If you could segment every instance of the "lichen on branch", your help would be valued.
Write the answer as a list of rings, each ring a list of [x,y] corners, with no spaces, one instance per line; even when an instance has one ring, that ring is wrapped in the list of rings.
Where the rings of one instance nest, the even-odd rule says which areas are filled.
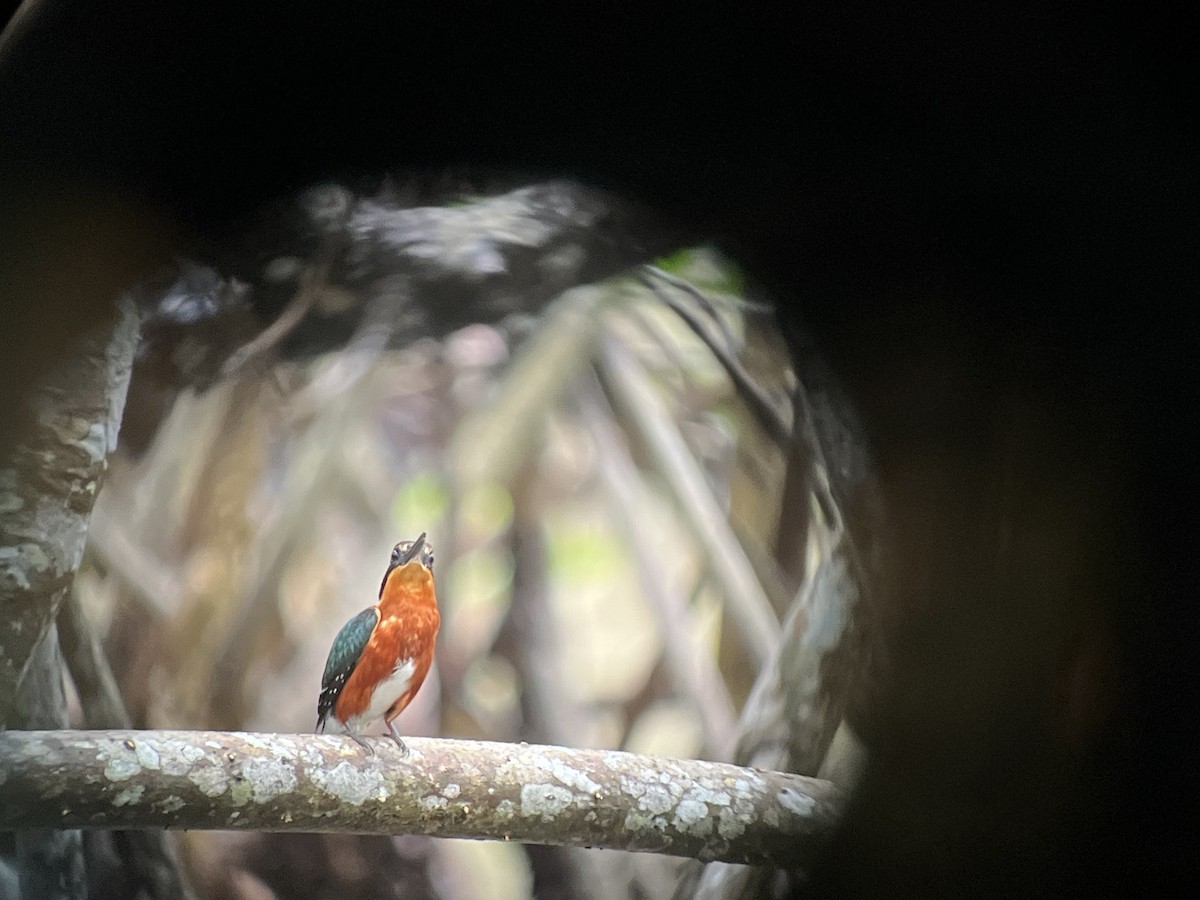
[[[469,741],[410,738],[407,757],[388,739],[372,739],[372,755],[345,736],[169,731],[46,731],[0,733],[0,831],[35,827],[222,829],[428,835],[653,852],[708,860],[804,867],[834,828],[842,807],[842,793],[828,781],[704,761],[652,758],[623,752]]]

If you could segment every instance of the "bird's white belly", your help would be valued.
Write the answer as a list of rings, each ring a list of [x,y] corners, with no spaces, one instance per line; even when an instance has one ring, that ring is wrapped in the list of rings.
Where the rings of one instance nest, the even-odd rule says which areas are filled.
[[[351,717],[346,724],[347,730],[360,734],[363,726],[383,717],[390,706],[408,690],[416,667],[412,658],[401,661],[389,676],[378,684],[371,696],[366,710],[360,715]]]

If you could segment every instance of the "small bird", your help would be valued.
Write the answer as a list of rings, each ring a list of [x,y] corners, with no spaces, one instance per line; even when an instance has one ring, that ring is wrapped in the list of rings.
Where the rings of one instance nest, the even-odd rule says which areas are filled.
[[[392,736],[403,753],[409,752],[395,727],[394,719],[408,706],[420,688],[430,669],[440,622],[433,573],[434,554],[424,532],[414,541],[402,541],[394,547],[380,589],[378,603],[351,618],[335,637],[325,667],[317,710],[317,731],[324,731],[327,719],[332,718],[363,747],[374,752],[358,733],[362,726],[382,716]]]

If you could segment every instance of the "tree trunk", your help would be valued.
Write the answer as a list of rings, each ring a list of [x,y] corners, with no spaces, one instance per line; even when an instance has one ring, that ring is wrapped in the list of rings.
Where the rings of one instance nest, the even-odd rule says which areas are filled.
[[[76,353],[56,364],[26,400],[30,425],[0,469],[0,726],[19,728],[63,728],[68,725],[61,654],[54,622],[83,554],[90,515],[110,453],[115,447],[138,334],[138,320],[131,302],[122,299],[112,320],[86,337]],[[17,834],[16,865],[22,897],[80,900],[88,893],[81,834],[52,824]]]
[[[89,519],[109,455],[115,447],[138,333],[137,315],[130,301],[122,300],[115,321],[88,336],[73,358],[64,359],[28,398],[31,425],[0,467],[0,724],[7,722],[33,653],[54,620],[83,555]]]

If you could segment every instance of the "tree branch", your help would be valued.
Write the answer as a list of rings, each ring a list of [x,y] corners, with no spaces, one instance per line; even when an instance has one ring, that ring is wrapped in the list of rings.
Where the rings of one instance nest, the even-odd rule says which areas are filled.
[[[128,523],[134,519],[135,513],[126,505],[116,508],[117,504],[111,492],[103,492],[94,506],[88,532],[88,551],[98,559],[105,569],[127,586],[135,600],[139,602],[144,613],[151,618],[169,621],[183,606],[184,587],[179,576],[150,549],[142,546],[130,537],[126,530]]]
[[[59,640],[68,671],[75,686],[84,720],[89,727],[131,729],[132,723],[121,696],[120,691],[103,649],[90,624],[77,591],[71,591],[60,608],[57,621]]]
[[[682,522],[693,530],[694,537],[704,550],[713,574],[721,585],[731,617],[742,633],[747,651],[758,666],[764,666],[776,652],[780,637],[780,624],[751,564],[736,540],[731,541],[727,517],[714,499],[710,488],[655,387],[626,348],[613,338],[602,340],[599,370],[616,412],[631,433],[643,442],[656,461],[656,466],[683,512]]]
[[[791,438],[792,429],[778,405],[746,369],[736,354],[732,335],[710,300],[700,291],[685,281],[674,278],[654,266],[645,266],[644,269],[687,293],[701,305],[722,335],[719,339],[689,307],[662,289],[654,279],[640,274],[637,280],[651,291],[665,305],[672,309],[709,349],[728,374],[735,388],[755,419],[772,440],[781,446],[787,446]]]
[[[814,419],[805,384],[796,390],[797,430],[789,472],[790,515],[798,519],[803,508],[805,548],[786,557],[795,566],[803,566],[803,579],[783,623],[783,634],[778,652],[763,669],[743,709],[737,758],[741,763],[816,774],[823,760],[829,763],[825,776],[855,780],[861,769],[864,750],[843,718],[856,682],[869,668],[863,643],[865,579],[840,501],[830,480],[846,478],[845,472],[829,468],[823,448],[821,429],[837,427],[838,419]],[[719,863],[706,866],[689,896],[694,900],[730,900],[758,897],[766,890],[761,871]],[[844,739],[831,759],[831,744],[839,730]],[[857,469],[861,491],[869,490],[866,472]]]
[[[644,489],[635,466],[622,446],[602,390],[594,372],[578,379],[577,393],[580,419],[596,447],[599,476],[607,495],[609,509],[624,533],[630,536],[629,546],[643,591],[657,617],[664,639],[663,653],[676,688],[691,700],[701,721],[705,736],[705,748],[714,758],[724,760],[730,758],[737,725],[737,713],[715,659],[696,645],[691,628],[693,614],[686,597],[654,569],[655,536],[637,511],[645,506]]]
[[[347,736],[165,731],[0,732],[0,830],[47,827],[232,829],[397,834],[404,833],[641,851],[712,860],[794,867],[806,866],[837,823],[843,803],[841,790],[827,781],[695,760],[666,760],[613,751],[412,738],[406,758],[386,739],[375,739],[375,755],[367,754]]]

